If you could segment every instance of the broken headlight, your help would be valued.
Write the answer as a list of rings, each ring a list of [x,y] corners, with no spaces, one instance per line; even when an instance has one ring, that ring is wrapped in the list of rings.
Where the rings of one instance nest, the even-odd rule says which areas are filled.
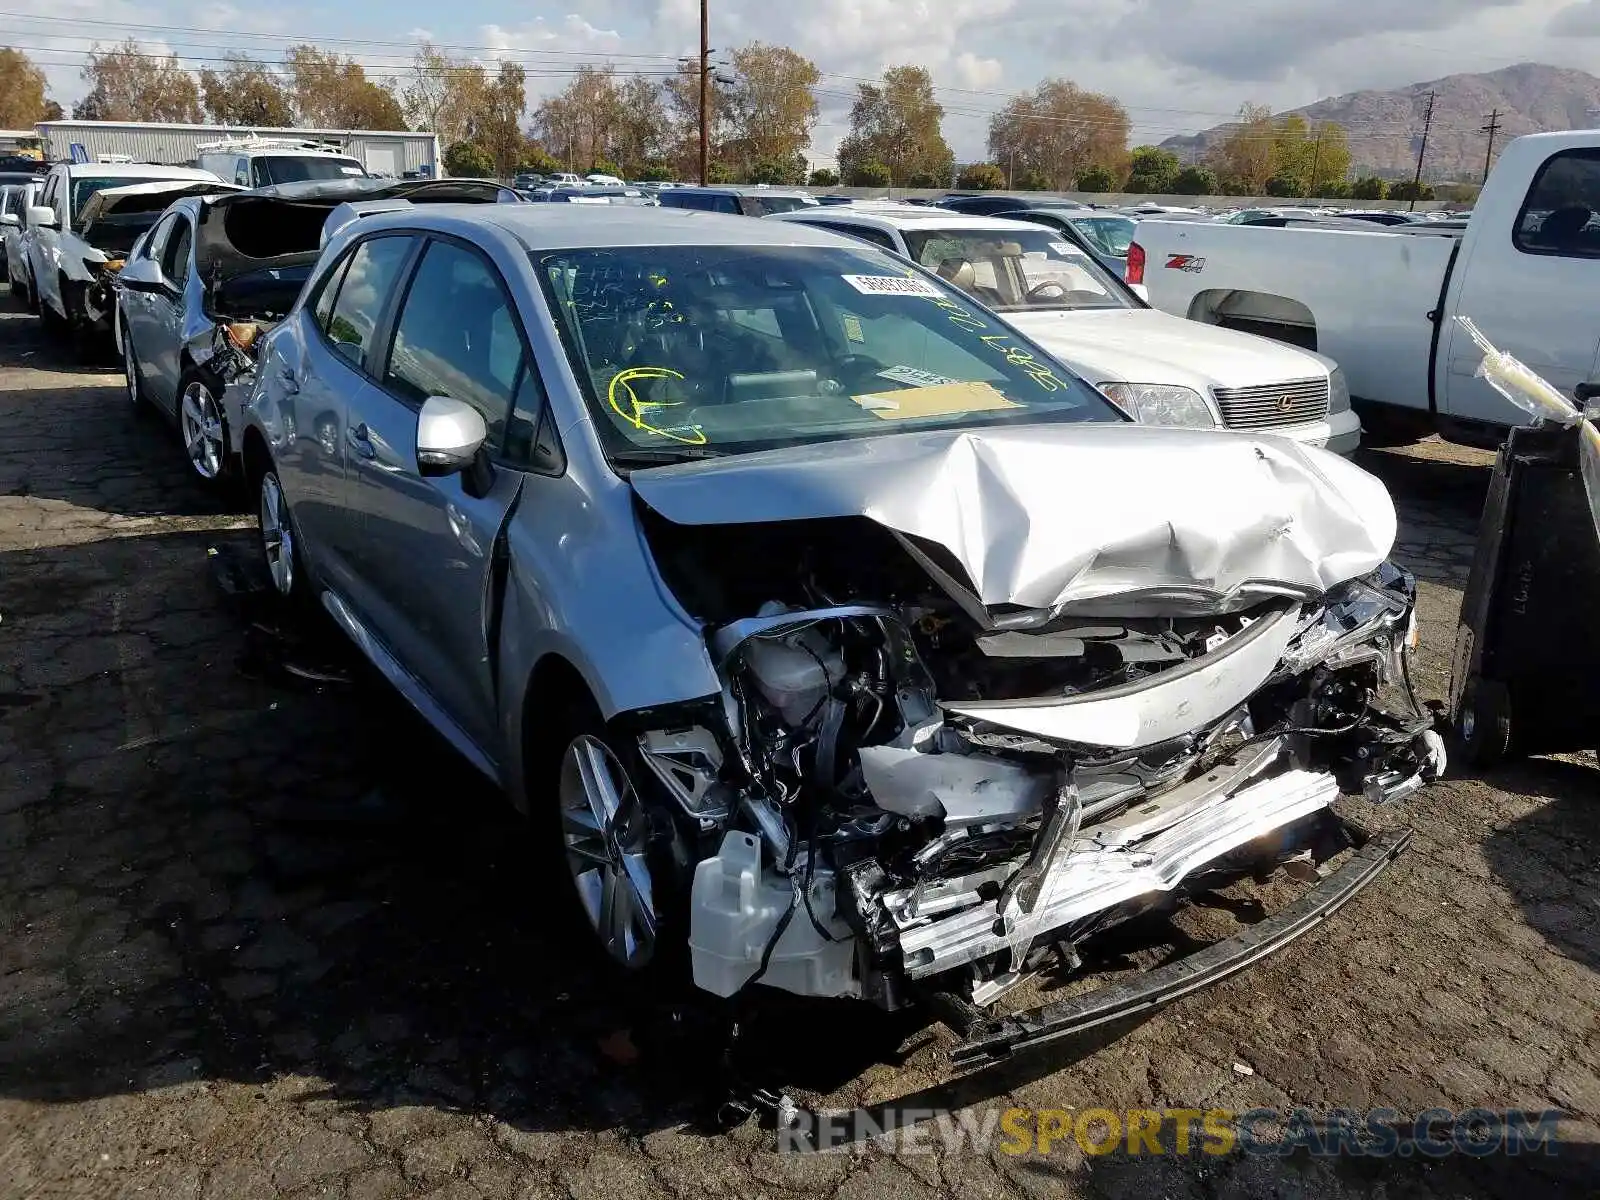
[[[1292,673],[1301,673],[1319,664],[1348,665],[1358,657],[1376,657],[1385,662],[1416,643],[1415,582],[1408,572],[1387,563],[1366,577],[1348,581],[1327,593],[1320,608],[1312,611],[1284,654],[1282,665]],[[1383,646],[1368,644],[1384,638]]]

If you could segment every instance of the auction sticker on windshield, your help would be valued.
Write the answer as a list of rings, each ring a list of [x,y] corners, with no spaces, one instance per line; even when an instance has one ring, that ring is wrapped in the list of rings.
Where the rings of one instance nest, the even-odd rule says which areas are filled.
[[[860,395],[852,397],[857,405],[883,420],[907,420],[1022,407],[1007,398],[987,382],[952,382],[936,386],[914,387],[894,392]]]
[[[907,365],[897,365],[878,372],[879,377],[906,384],[913,387],[930,387],[955,383],[959,381]]]
[[[932,283],[925,280],[902,276],[881,276],[843,275],[843,279],[860,293],[868,295],[891,295],[934,298],[942,298],[944,293]]]

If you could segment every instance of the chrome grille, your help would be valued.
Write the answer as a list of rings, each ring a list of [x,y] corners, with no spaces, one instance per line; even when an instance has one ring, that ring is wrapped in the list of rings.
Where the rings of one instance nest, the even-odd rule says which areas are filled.
[[[1272,384],[1237,388],[1215,388],[1214,394],[1225,424],[1229,429],[1252,430],[1294,425],[1322,419],[1327,416],[1329,403],[1329,380],[1324,378],[1295,380]]]

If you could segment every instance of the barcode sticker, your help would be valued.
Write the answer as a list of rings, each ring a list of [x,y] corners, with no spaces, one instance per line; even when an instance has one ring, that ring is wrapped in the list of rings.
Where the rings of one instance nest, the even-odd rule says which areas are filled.
[[[891,295],[928,298],[942,298],[944,293],[932,283],[922,279],[900,276],[879,276],[845,275],[843,279],[860,293],[868,295]]]
[[[879,377],[906,384],[913,387],[926,387],[948,385],[959,381],[906,365],[897,365],[878,372]]]

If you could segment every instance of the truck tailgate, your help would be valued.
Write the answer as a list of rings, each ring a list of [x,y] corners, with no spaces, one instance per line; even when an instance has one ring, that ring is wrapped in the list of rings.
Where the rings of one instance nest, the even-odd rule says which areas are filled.
[[[1134,238],[1146,253],[1145,280],[1153,305],[1178,315],[1215,323],[1228,317],[1304,324],[1315,328],[1315,348],[1343,367],[1351,392],[1357,398],[1427,409],[1433,326],[1428,315],[1437,309],[1456,238],[1390,232],[1231,225],[1219,223],[1143,221]]]

